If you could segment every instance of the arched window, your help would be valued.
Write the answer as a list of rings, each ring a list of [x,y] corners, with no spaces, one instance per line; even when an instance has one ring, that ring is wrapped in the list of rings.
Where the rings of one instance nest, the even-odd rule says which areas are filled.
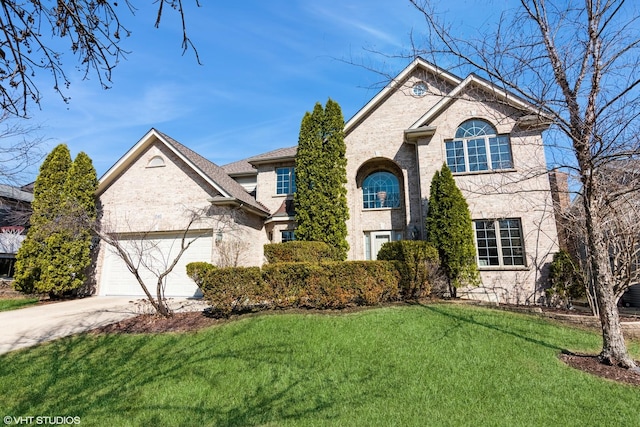
[[[362,186],[363,192],[363,209],[388,208],[395,208],[400,207],[400,198],[399,183],[397,177],[392,173],[384,171],[380,171],[370,174],[365,178]]]
[[[147,168],[161,167],[165,166],[165,163],[163,157],[156,155],[150,159],[147,165]]]
[[[464,122],[458,128],[452,141],[446,142],[446,158],[448,167],[454,172],[471,172],[489,170],[509,169],[513,167],[509,137],[508,135],[498,135],[496,129],[489,123],[483,120],[473,119]]]

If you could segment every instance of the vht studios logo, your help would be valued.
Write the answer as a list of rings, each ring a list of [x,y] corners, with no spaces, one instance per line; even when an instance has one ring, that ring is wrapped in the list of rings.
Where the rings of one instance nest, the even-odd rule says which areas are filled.
[[[79,416],[21,416],[17,417],[13,416],[5,416],[3,419],[5,425],[69,425],[80,424],[81,420]]]

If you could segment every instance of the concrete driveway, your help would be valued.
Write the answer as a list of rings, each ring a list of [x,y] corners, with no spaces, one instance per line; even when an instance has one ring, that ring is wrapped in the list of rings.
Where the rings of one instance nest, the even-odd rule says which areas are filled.
[[[95,296],[86,298],[42,305],[4,312],[0,312],[0,354],[70,335],[83,332],[141,314],[140,297],[103,297]],[[175,311],[200,310],[206,305],[201,301],[183,300],[170,300],[170,305]]]
[[[0,312],[0,355],[10,351],[81,332],[137,315],[137,311],[132,298],[120,297],[91,297],[81,299],[41,305],[15,310]]]

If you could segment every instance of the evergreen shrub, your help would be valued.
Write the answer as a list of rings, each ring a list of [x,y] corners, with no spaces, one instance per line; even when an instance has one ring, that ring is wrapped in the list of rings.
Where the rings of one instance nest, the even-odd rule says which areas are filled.
[[[335,261],[340,260],[340,253],[328,244],[323,242],[301,241],[291,241],[289,242],[268,244],[264,246],[264,253],[268,263],[273,264],[278,263],[301,262],[312,262]]]
[[[583,276],[568,252],[564,250],[561,250],[554,254],[552,264],[551,262],[548,279],[550,287],[545,290],[548,305],[556,305],[569,306],[572,300],[586,296],[586,289]]]
[[[384,243],[377,256],[378,260],[398,261],[397,267],[401,277],[401,287],[403,299],[412,299],[430,296],[433,286],[438,279],[439,261],[438,250],[430,244],[424,241],[415,241],[404,240],[400,241]]]
[[[208,272],[214,270],[216,267],[212,264],[205,262],[193,262],[186,265],[186,271],[188,276],[200,287],[203,282],[205,277]]]

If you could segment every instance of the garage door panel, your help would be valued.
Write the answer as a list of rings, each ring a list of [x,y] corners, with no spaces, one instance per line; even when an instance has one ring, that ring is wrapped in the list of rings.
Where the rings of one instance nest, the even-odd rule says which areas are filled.
[[[180,250],[182,235],[169,235],[147,240],[143,244],[138,240],[121,240],[122,244],[127,250],[138,269],[140,275],[151,294],[155,296],[156,292],[157,275],[165,271],[175,258]],[[191,262],[200,261],[211,262],[212,240],[211,236],[197,238],[185,252],[171,272],[164,279],[165,297],[197,297],[202,295],[198,287],[186,274],[186,265]],[[145,296],[143,290],[133,274],[129,270],[123,260],[114,252],[112,248],[108,247],[103,262],[100,289],[100,295]],[[136,255],[143,252],[143,257]]]

